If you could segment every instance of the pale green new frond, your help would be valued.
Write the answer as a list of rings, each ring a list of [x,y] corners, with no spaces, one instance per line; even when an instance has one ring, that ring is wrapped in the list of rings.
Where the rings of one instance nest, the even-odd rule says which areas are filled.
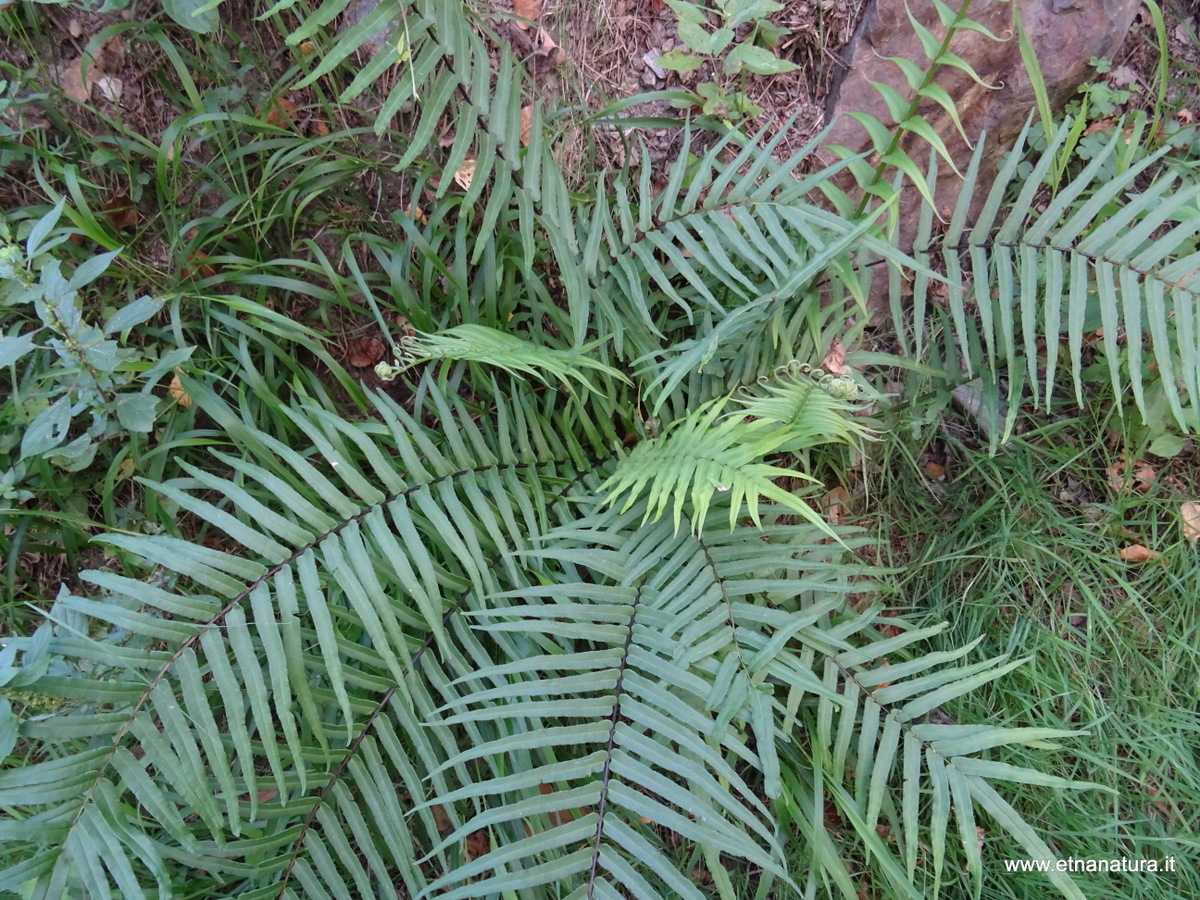
[[[699,532],[715,499],[728,494],[730,528],[735,526],[745,502],[746,514],[759,523],[758,505],[761,497],[786,506],[817,525],[823,521],[804,501],[778,486],[774,480],[783,476],[812,480],[801,472],[761,462],[762,457],[778,450],[787,436],[781,429],[771,434],[755,433],[744,426],[742,416],[718,420],[724,405],[717,401],[701,413],[670,425],[659,437],[638,443],[599,489],[613,506],[624,499],[623,509],[628,509],[647,491],[645,520],[657,520],[670,508],[675,529],[680,527],[685,504],[689,507],[694,527]]]
[[[497,367],[511,374],[522,373],[530,375],[546,384],[546,374],[555,377],[565,385],[576,384],[590,391],[598,391],[587,373],[594,372],[619,382],[628,383],[628,379],[618,371],[598,360],[586,355],[591,348],[576,352],[552,349],[495,329],[479,325],[460,325],[441,333],[421,336],[404,342],[401,348],[403,355],[418,362],[436,359],[460,360],[478,362]]]
[[[806,502],[775,485],[777,477],[808,478],[802,473],[760,461],[774,454],[796,452],[819,443],[852,442],[869,434],[862,422],[852,417],[853,408],[845,399],[858,391],[851,380],[836,378],[795,362],[759,379],[756,384],[740,391],[736,399],[742,409],[722,415],[727,401],[717,400],[687,418],[670,424],[660,436],[638,443],[601,487],[609,504],[623,503],[626,510],[648,489],[647,518],[655,520],[670,508],[676,530],[687,505],[697,534],[701,531],[713,500],[728,493],[730,528],[734,527],[745,503],[746,513],[757,525],[760,521],[757,510],[760,496],[786,506],[820,527],[827,527]]]

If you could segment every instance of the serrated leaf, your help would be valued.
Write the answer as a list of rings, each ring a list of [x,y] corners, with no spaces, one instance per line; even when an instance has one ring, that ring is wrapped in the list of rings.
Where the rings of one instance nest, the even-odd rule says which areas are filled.
[[[725,69],[728,74],[734,74],[744,69],[755,74],[770,75],[793,71],[800,67],[796,64],[780,58],[768,50],[749,43],[741,43],[726,56]]]
[[[58,446],[66,438],[71,422],[71,406],[68,396],[63,396],[40,412],[29,425],[22,439],[20,459],[42,454]]]
[[[121,394],[116,401],[116,411],[118,419],[123,428],[129,431],[139,433],[147,433],[152,430],[156,415],[156,410],[158,399],[152,394]]]
[[[6,336],[0,339],[0,367],[12,365],[33,349],[35,332],[30,332],[24,335]]]

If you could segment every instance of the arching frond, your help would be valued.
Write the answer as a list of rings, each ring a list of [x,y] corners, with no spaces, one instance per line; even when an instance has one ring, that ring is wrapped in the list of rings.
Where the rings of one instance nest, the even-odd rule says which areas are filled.
[[[702,897],[685,873],[692,852],[722,879],[747,864],[784,890],[798,879],[787,867],[774,803],[801,790],[838,806],[884,869],[913,884],[915,839],[896,862],[874,833],[880,819],[930,840],[934,878],[945,864],[948,803],[963,835],[982,809],[1033,851],[1046,848],[991,784],[1017,778],[1058,787],[1073,785],[977,756],[992,747],[1060,735],[1042,730],[925,725],[924,713],[1015,666],[1000,659],[949,667],[969,653],[921,654],[918,643],[937,629],[915,629],[881,640],[876,607],[855,611],[849,597],[869,589],[865,570],[840,559],[861,537],[808,523],[784,524],[794,504],[758,506],[758,526],[697,523],[703,499],[683,503],[691,528],[646,522],[662,494],[657,486],[622,513],[601,502],[613,426],[584,418],[579,403],[552,410],[518,382],[491,397],[482,416],[431,373],[417,386],[418,414],[379,395],[376,420],[352,424],[315,407],[289,413],[309,447],[290,447],[243,424],[243,454],[219,457],[231,477],[200,471],[153,488],[215,531],[204,545],[167,536],[107,535],[104,542],[153,568],[145,580],[103,571],[84,573],[97,598],[64,594],[37,635],[7,641],[2,672],[31,764],[0,773],[0,802],[19,816],[0,832],[10,865],[0,885],[36,897],[175,896],[185,892],[253,897],[470,896],[510,890],[518,896]],[[762,418],[707,416],[705,440],[741,424],[762,447],[796,442],[800,426],[846,437],[859,426],[832,428],[826,418],[843,404],[802,373],[744,402]],[[814,861],[837,883],[846,879],[846,863],[814,834]],[[813,760],[807,787],[780,760],[790,747]]]
[[[979,377],[993,417],[991,429],[998,438],[1012,427],[999,428],[997,398],[1002,397],[1014,412],[1026,392],[1047,408],[1062,395],[1062,374],[1067,371],[1076,402],[1084,405],[1085,343],[1100,358],[1115,397],[1131,392],[1137,410],[1148,422],[1169,418],[1186,432],[1200,425],[1200,354],[1197,350],[1197,297],[1200,287],[1200,258],[1195,239],[1200,219],[1188,212],[1200,195],[1195,187],[1181,189],[1171,170],[1158,168],[1169,147],[1113,174],[1115,158],[1125,139],[1119,127],[1083,171],[1062,188],[1042,212],[1033,214],[1033,200],[1071,130],[1068,119],[1027,174],[1019,168],[1028,125],[1000,171],[977,222],[967,227],[983,140],[978,146],[947,235],[934,244],[927,222],[915,258],[943,265],[954,338],[965,377]],[[933,349],[925,346],[925,311],[933,309],[930,280],[914,279],[915,350],[918,355]],[[1021,183],[1019,196],[1009,205],[1001,200]],[[945,361],[957,355],[949,349],[938,351]]]

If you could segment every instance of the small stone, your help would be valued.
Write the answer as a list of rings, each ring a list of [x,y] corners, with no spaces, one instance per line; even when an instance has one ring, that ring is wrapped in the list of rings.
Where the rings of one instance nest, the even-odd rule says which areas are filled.
[[[653,70],[649,67],[642,73],[641,80],[643,85],[648,88],[653,88],[657,87],[658,79]]]
[[[112,76],[104,76],[96,81],[95,85],[104,99],[111,103],[119,103],[123,92],[123,83],[120,78]]]
[[[642,57],[643,61],[651,72],[652,72],[656,79],[664,79],[666,76],[666,70],[658,64],[658,60],[661,54],[656,50],[651,50]],[[646,78],[643,77],[643,83]]]

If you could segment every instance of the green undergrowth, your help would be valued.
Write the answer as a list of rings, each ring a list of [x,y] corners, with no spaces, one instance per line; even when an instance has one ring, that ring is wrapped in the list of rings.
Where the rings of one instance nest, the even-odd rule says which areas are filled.
[[[1179,859],[1177,872],[1051,880],[1064,897],[1198,896],[1195,744],[1200,583],[1180,504],[1198,495],[1190,433],[1200,389],[1192,319],[1195,185],[1165,213],[1155,201],[1175,184],[1115,136],[1083,162],[1073,124],[1047,122],[1038,157],[1009,160],[977,236],[965,236],[966,198],[938,244],[929,207],[912,256],[892,246],[886,222],[904,176],[932,191],[937,158],[918,166],[899,138],[928,133],[917,99],[954,106],[933,80],[950,40],[923,33],[929,61],[902,67],[916,99],[890,98],[899,128],[867,123],[881,156],[808,172],[807,149],[778,161],[779,141],[701,119],[686,124],[664,188],[632,138],[629,166],[562,172],[554,150],[572,114],[539,95],[488,18],[468,5],[404,0],[399,29],[373,58],[361,50],[379,18],[338,33],[330,26],[346,3],[280,3],[256,21],[230,0],[183,29],[165,16],[109,24],[90,44],[119,35],[144,64],[155,121],[64,100],[48,67],[56,31],[33,3],[0,11],[30,65],[0,72],[1,268],[0,549],[5,560],[0,659],[0,803],[8,817],[0,884],[31,896],[331,896],[813,898],[1027,897],[1049,889],[1044,875],[1003,872],[1003,859],[1043,855]],[[1113,487],[1113,461],[1149,457],[1149,443],[1176,448],[1146,490]],[[871,278],[890,279],[899,336],[866,335]],[[951,392],[973,382],[992,413],[958,418]],[[876,214],[836,186],[848,170],[881,205]],[[840,484],[856,495],[835,521],[822,494]],[[940,6],[947,28],[972,28],[968,10]],[[1160,555],[1138,564],[1118,555],[1136,543]],[[837,340],[851,349],[846,364],[821,361]],[[1043,221],[1028,215],[1049,190],[1058,192]],[[975,295],[985,269],[1004,291]]]
[[[1184,529],[1180,506],[1198,493],[1194,451],[1166,461],[1146,453],[1145,445],[1120,443],[1131,431],[1115,417],[1080,416],[1051,421],[1031,415],[1022,422],[1024,431],[995,456],[979,447],[979,437],[954,414],[947,417],[951,428],[915,452],[889,453],[863,517],[881,538],[881,561],[901,567],[893,593],[898,609],[952,624],[935,642],[949,648],[982,635],[978,653],[1026,656],[1031,662],[943,710],[953,721],[1020,725],[1031,721],[1089,729],[1089,741],[1051,772],[1108,785],[1116,794],[1031,791],[1015,805],[1042,829],[1049,843],[1079,858],[1176,859],[1175,871],[1077,875],[1088,898],[1152,898],[1193,896],[1200,892],[1200,874],[1188,862],[1200,847],[1200,812],[1194,800],[1200,776],[1195,750],[1200,731],[1196,700],[1200,695],[1200,578],[1195,545]],[[1001,874],[1004,860],[1022,856],[1006,837],[989,832],[984,836],[985,897],[1019,898],[1038,892],[1038,876]],[[1117,489],[1111,470],[1125,446],[1156,474],[1149,488]],[[1139,543],[1162,555],[1146,562],[1123,562],[1121,550]],[[1016,765],[1028,764],[1039,752],[1013,747],[1003,758]]]

